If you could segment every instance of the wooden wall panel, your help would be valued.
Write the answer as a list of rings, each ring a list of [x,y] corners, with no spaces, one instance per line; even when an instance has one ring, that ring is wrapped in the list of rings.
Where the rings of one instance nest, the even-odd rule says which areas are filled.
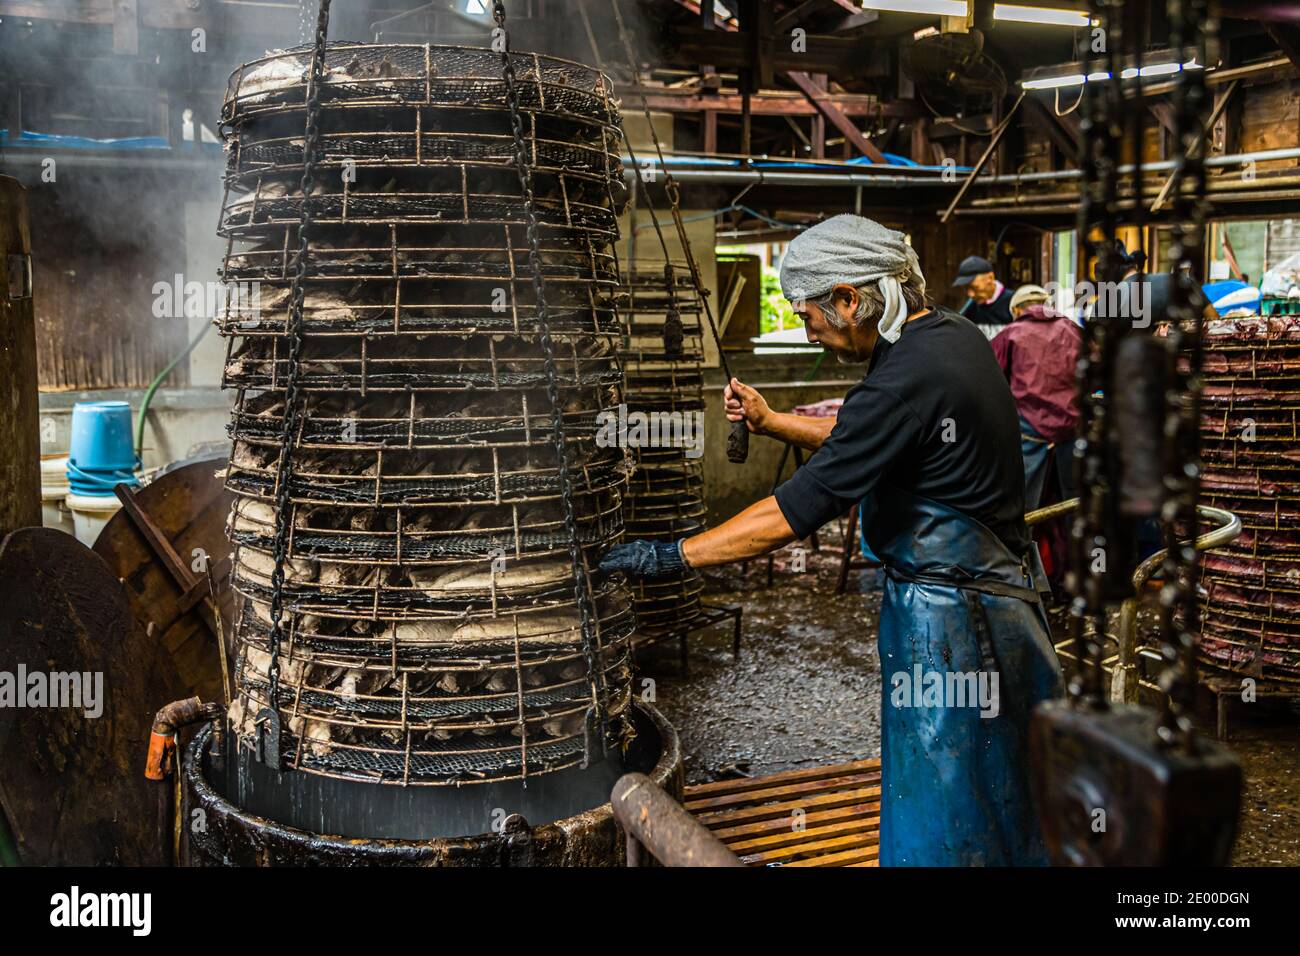
[[[38,404],[35,368],[35,341],[33,331],[33,300],[26,276],[30,246],[26,200],[22,186],[10,177],[0,176],[0,538],[19,528],[41,524],[40,477],[39,473]]]
[[[36,313],[39,387],[44,391],[145,387],[188,340],[185,319],[153,317],[154,284],[185,272],[184,189],[174,173],[156,174],[124,168],[110,173],[58,167],[56,182],[33,187],[29,192]],[[184,364],[169,380],[172,385],[186,385]],[[205,282],[213,276],[191,277]]]
[[[1238,96],[1245,94],[1240,108],[1241,126],[1238,139],[1240,151],[1248,152],[1300,146],[1300,79],[1287,82],[1246,88],[1238,91]],[[1293,159],[1258,163],[1257,172],[1293,167],[1298,164]]]

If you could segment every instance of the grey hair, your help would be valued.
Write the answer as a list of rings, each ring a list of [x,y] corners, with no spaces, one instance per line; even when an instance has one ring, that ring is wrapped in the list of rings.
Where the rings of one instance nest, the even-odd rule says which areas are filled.
[[[884,313],[884,298],[876,281],[858,287],[858,303],[850,322],[856,326],[879,320]],[[909,272],[899,277],[903,296],[909,314],[920,311],[926,304],[926,288],[924,276],[918,272]],[[809,300],[818,306],[828,324],[837,329],[842,329],[847,325],[841,318],[835,306],[835,294],[833,290],[823,296]]]

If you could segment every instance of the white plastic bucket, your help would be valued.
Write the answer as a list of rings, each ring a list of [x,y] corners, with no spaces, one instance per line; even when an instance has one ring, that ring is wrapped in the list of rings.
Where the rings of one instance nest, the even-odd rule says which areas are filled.
[[[122,506],[121,502],[115,495],[101,496],[84,495],[68,493],[64,501],[71,512],[73,523],[73,532],[78,540],[88,547],[92,547],[104,526]]]
[[[71,513],[65,503],[65,499],[69,493],[69,487],[66,475],[67,455],[42,457],[40,464],[42,505],[42,526],[64,531],[70,534],[74,533],[74,525]]]

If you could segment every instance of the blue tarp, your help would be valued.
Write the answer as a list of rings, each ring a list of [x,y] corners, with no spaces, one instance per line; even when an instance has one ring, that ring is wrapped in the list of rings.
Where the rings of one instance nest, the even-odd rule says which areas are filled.
[[[171,148],[167,138],[152,136],[115,139],[97,139],[68,135],[39,133],[23,130],[16,142],[8,142],[7,137],[7,130],[0,130],[0,136],[4,136],[7,140],[2,144],[7,147],[47,147],[78,149],[109,150],[167,150]]]
[[[1261,298],[1259,289],[1239,280],[1224,280],[1205,284],[1201,287],[1207,299],[1220,312],[1243,307],[1258,309]]]

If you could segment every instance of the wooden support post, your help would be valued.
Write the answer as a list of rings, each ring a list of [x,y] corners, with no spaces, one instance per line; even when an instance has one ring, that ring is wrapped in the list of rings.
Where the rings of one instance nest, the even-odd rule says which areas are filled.
[[[1217,96],[1217,100],[1206,126],[1197,131],[1188,150],[1189,154],[1193,151],[1200,151],[1203,155],[1205,137],[1212,134],[1215,125],[1231,100],[1239,84],[1240,80],[1234,80]],[[1180,177],[1181,170],[1176,168],[1168,177],[1150,208],[1151,213],[1158,212],[1165,204],[1171,191]],[[1174,144],[1176,148],[1181,148],[1183,144]]]
[[[31,250],[25,190],[16,179],[0,176],[0,271],[5,280],[0,286],[0,538],[21,527],[41,526],[39,411],[35,325],[31,281]]]
[[[1300,31],[1288,24],[1275,22],[1268,22],[1263,25],[1268,35],[1278,46],[1281,51],[1296,68],[1300,70]]]
[[[748,158],[751,153],[751,120],[749,78],[748,71],[742,71],[740,78],[742,89],[741,134],[741,153]]]
[[[1022,90],[1015,103],[995,131],[983,153],[953,199],[940,218],[940,223],[946,223],[957,206],[969,188],[999,144],[1003,135],[1009,126],[1020,105],[1024,101],[1026,93]]]
[[[850,143],[876,163],[886,163],[883,153],[864,136],[853,121],[837,108],[827,97],[825,91],[819,89],[809,74],[801,71],[787,71],[786,75],[824,117],[832,123],[845,137]]]
[[[911,143],[910,150],[913,161],[923,165],[932,165],[934,158],[928,134],[928,123],[925,118],[919,117],[911,121]]]
[[[786,34],[799,24],[809,13],[822,4],[822,0],[803,0],[803,2],[784,13],[776,21],[774,27],[776,34]]]
[[[1059,150],[1065,160],[1077,166],[1079,162],[1079,142],[1059,121],[1057,117],[1040,100],[1031,97],[1026,100],[1028,114],[1034,125],[1047,135],[1052,144]]]
[[[812,147],[811,153],[813,158],[820,159],[825,157],[825,146],[826,132],[825,117],[819,112],[812,117],[810,138]],[[828,79],[826,74],[811,74],[812,81],[821,91],[826,91],[828,87]]]

